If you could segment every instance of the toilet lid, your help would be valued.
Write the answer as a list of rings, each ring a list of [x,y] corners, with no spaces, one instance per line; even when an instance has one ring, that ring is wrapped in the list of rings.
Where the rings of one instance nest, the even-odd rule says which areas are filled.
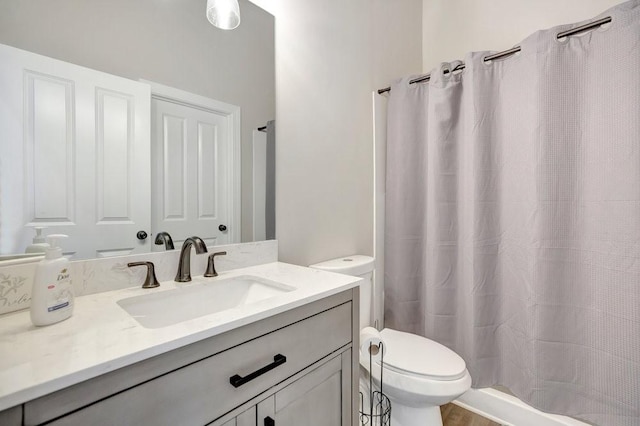
[[[438,380],[454,380],[464,376],[466,369],[465,361],[457,354],[448,348],[436,342],[420,336],[391,329],[384,329],[379,333],[386,346],[384,361],[385,367],[402,372],[415,375],[425,376]]]

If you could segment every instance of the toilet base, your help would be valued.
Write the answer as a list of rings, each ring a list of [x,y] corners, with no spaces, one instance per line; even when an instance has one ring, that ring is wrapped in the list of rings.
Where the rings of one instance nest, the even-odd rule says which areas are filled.
[[[440,408],[439,406],[429,406],[415,407],[407,406],[392,398],[387,394],[391,403],[391,426],[443,426],[443,423]],[[369,392],[369,381],[366,379],[367,373],[365,369],[361,367],[361,376],[359,385],[360,391],[363,395],[363,403],[369,404],[368,396]],[[376,426],[374,422],[373,426]]]
[[[416,408],[402,405],[396,401],[391,400],[391,424],[394,426],[443,426],[442,418],[440,408],[439,406],[432,406]]]

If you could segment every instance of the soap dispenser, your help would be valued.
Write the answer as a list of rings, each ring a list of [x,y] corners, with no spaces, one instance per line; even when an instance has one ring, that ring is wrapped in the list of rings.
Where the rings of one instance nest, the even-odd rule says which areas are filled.
[[[47,248],[51,246],[45,241],[45,237],[42,234],[42,230],[47,228],[45,227],[34,227],[36,235],[33,239],[32,244],[28,245],[24,253],[45,253]]]
[[[49,325],[71,317],[73,310],[73,293],[68,259],[62,256],[62,251],[55,241],[61,238],[67,238],[67,235],[59,234],[53,234],[46,237],[49,243],[50,247],[46,249],[45,258],[37,264],[35,276],[32,289],[31,304],[30,310],[32,323],[37,326]]]

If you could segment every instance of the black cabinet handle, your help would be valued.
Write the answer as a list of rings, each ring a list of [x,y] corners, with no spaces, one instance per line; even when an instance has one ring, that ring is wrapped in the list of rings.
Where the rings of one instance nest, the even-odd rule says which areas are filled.
[[[283,354],[278,354],[274,356],[274,361],[270,364],[255,371],[244,377],[237,374],[233,376],[229,379],[232,385],[237,388],[248,382],[286,362],[286,358]]]
[[[222,224],[221,225],[220,224],[218,228],[219,230],[219,231],[223,232],[227,230],[227,229],[226,225]]]
[[[275,420],[270,417],[266,417],[264,420],[264,426],[275,426]]]

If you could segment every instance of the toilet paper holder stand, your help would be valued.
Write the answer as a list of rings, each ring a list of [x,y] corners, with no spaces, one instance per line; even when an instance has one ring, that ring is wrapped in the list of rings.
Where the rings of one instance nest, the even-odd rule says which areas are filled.
[[[359,414],[360,426],[391,426],[391,403],[389,399],[383,392],[383,381],[384,349],[384,343],[380,341],[377,345],[371,342],[368,349],[369,357],[369,378],[368,397],[366,401],[363,392],[359,392],[360,401]],[[373,381],[373,369],[376,365],[373,361],[373,356],[378,354],[380,350],[380,377],[379,390],[374,390]]]

